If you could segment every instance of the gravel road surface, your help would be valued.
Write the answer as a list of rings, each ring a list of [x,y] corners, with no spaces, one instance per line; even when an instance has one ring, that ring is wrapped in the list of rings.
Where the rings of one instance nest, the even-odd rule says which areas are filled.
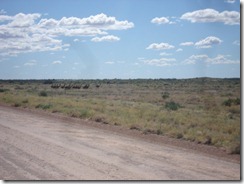
[[[0,179],[3,180],[240,180],[240,163],[193,152],[192,150],[177,147],[165,144],[165,145],[149,142],[120,134],[116,132],[101,129],[83,124],[81,120],[74,121],[55,117],[55,116],[39,114],[34,112],[16,109],[11,107],[0,106]]]

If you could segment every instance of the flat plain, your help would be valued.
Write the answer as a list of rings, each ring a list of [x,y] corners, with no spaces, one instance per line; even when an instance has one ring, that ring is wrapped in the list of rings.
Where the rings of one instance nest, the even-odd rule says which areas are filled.
[[[66,115],[72,117],[95,122],[99,124],[103,124],[117,126],[140,132],[142,134],[150,134],[182,140],[215,147],[224,150],[229,154],[240,154],[240,79],[236,78],[230,79],[202,78],[196,78],[192,79],[140,79],[122,80],[118,79],[108,80],[0,80],[0,103],[4,104],[8,104],[12,106],[46,111],[46,112]]]

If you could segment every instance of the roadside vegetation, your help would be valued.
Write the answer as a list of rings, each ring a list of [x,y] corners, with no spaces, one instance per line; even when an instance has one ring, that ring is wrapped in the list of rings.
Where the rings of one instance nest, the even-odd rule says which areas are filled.
[[[223,79],[201,78],[176,80],[176,79],[141,80],[120,80],[116,79],[112,80],[58,80],[0,80],[0,103],[9,104],[16,107],[33,108],[55,113],[61,113],[73,117],[90,120],[100,123],[126,127],[126,128],[138,130],[145,134],[153,134],[162,135],[174,138],[192,141],[202,144],[207,144],[223,148],[229,153],[240,153],[240,79]]]

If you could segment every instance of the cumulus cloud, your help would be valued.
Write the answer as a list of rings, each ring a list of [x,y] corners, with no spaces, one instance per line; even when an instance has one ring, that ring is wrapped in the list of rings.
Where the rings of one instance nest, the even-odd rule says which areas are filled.
[[[57,61],[53,61],[52,64],[56,65],[57,64],[62,64],[62,61],[56,60]]]
[[[219,12],[213,9],[202,9],[204,10],[199,10],[191,12],[188,12],[182,15],[180,19],[191,21],[193,23],[199,22],[203,23],[210,22],[219,22],[223,23],[227,25],[235,25],[240,24],[240,13],[236,11],[227,11]]]
[[[179,44],[182,46],[191,46],[195,44],[192,42],[184,42]]]
[[[174,58],[161,58],[159,59],[154,59],[148,60],[144,60],[144,63],[150,65],[163,67],[164,66],[169,66],[174,64],[173,62],[177,60]]]
[[[184,49],[180,48],[175,51],[177,52],[182,52],[183,50]]]
[[[80,32],[80,34],[84,35],[105,34],[107,33],[103,30],[124,30],[129,29],[134,27],[134,25],[132,22],[124,21],[119,21],[114,17],[107,16],[107,15],[102,13],[96,15],[85,18],[71,17],[64,17],[59,20],[51,19],[43,19],[37,24],[41,27],[44,28],[48,28],[52,27],[53,29],[56,28],[61,28],[57,30],[64,34],[67,32],[68,35],[74,33]],[[69,30],[73,30],[70,33]]]
[[[234,2],[235,4],[235,0],[226,0],[225,2],[233,4]]]
[[[168,18],[164,17],[156,17],[152,19],[151,22],[151,23],[160,24],[158,25],[163,24],[175,24],[175,22],[170,21]]]
[[[237,60],[232,60],[228,58],[230,56],[226,55],[218,55],[214,58],[208,58],[205,62],[209,64],[238,64],[241,62]]]
[[[211,59],[208,55],[202,54],[204,55],[193,55],[191,56],[182,63],[185,64],[196,64],[198,62],[203,62],[207,64],[239,64],[240,62],[241,61],[229,59],[230,56],[228,55],[217,55],[216,57],[212,58]]]
[[[238,40],[236,40],[232,43],[235,45],[240,46],[240,41]]]
[[[222,42],[222,40],[218,38],[213,36],[208,36],[210,37],[206,37],[206,38],[199,41],[195,43],[195,46],[198,48],[211,48],[213,44],[214,45],[221,44]]]
[[[13,27],[28,27],[32,26],[35,22],[35,20],[41,17],[41,14],[36,13],[32,14],[26,14],[20,13],[16,15],[15,15],[10,23],[8,23],[8,26]]]
[[[96,42],[101,42],[105,41],[110,42],[118,41],[121,39],[119,37],[111,35],[106,35],[108,36],[99,37],[95,37],[91,39],[91,41]]]
[[[146,49],[160,50],[164,50],[173,49],[174,47],[174,46],[167,43],[153,43],[149,45]]]
[[[162,24],[166,24],[170,22],[166,17],[160,17],[162,18],[156,17],[152,19],[151,22],[151,23]]]
[[[162,56],[169,56],[173,54],[170,53],[163,52],[158,55]]]
[[[191,56],[182,63],[187,64],[196,64],[197,61],[201,61],[209,59],[208,58],[208,56],[203,54],[201,55],[193,55]]]
[[[36,60],[31,60],[28,62],[24,63],[24,66],[33,66],[37,64]]]
[[[6,14],[7,12],[3,9],[1,9],[0,12],[0,14]]]
[[[113,61],[109,61],[105,62],[105,64],[115,64],[115,62]]]
[[[21,53],[34,52],[47,51],[68,50],[70,45],[68,44],[64,44],[62,40],[61,41],[61,36],[91,36],[106,35],[111,30],[124,30],[129,29],[134,27],[133,23],[126,20],[120,21],[115,18],[102,13],[83,18],[73,17],[64,17],[58,20],[51,18],[50,19],[42,18],[41,14],[37,13],[29,14],[19,13],[12,16],[0,14],[0,43],[1,41],[0,50],[0,56],[15,56]],[[118,41],[120,38],[113,36],[106,37],[97,38],[103,41]],[[75,39],[74,42],[79,40]]]
[[[156,17],[152,19],[151,22],[151,23],[162,24],[166,24],[170,22],[166,17],[160,17],[162,18]]]

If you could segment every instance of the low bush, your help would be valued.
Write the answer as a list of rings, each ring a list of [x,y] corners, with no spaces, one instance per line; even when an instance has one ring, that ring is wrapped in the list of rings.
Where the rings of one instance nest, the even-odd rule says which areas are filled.
[[[163,94],[162,92],[162,98],[165,99],[169,98],[169,94],[170,95],[168,92],[164,92]]]
[[[232,100],[230,99],[226,100],[223,102],[224,107],[225,106],[229,106],[230,107],[232,103]]]
[[[182,107],[177,103],[173,101],[169,101],[171,102],[166,102],[165,107],[166,109],[171,110],[175,110],[173,111],[178,110],[178,108]]]
[[[160,129],[157,129],[156,134],[158,135],[162,135],[163,133],[164,132]]]
[[[40,91],[39,96],[46,97],[48,96],[46,91]]]
[[[52,107],[52,104],[39,104],[34,107],[36,108],[40,108],[44,110],[49,109]]]
[[[139,125],[136,125],[134,124],[130,126],[130,129],[133,130],[139,130],[140,132],[141,129]]]
[[[223,104],[225,106],[229,106],[229,108],[232,104],[236,105],[240,105],[240,98],[232,99],[228,98],[230,99],[224,101]]]
[[[157,134],[157,132],[158,131],[154,130],[148,128],[144,130],[143,133],[146,134]]]
[[[28,99],[26,99],[21,102],[25,104],[29,102]]]
[[[227,153],[232,154],[240,154],[240,144],[235,144],[227,148]]]
[[[0,93],[1,93],[9,91],[9,89],[0,89]]]
[[[15,102],[13,106],[16,107],[20,107],[22,105],[20,103],[16,102]]]
[[[79,117],[82,118],[87,118],[91,117],[91,112],[87,109],[81,109],[80,112]]]
[[[240,105],[240,98],[237,98],[234,100],[233,101],[235,105]]]

